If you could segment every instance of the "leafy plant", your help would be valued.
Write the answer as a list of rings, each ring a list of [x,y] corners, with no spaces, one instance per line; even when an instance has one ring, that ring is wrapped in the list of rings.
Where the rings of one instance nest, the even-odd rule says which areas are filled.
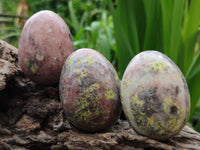
[[[74,1],[69,1],[68,3],[71,21],[72,28],[74,29],[75,35],[73,38],[74,44],[74,48],[75,50],[81,48],[91,48],[99,51],[100,52],[111,61],[113,60],[113,56],[111,56],[112,53],[115,49],[115,42],[113,34],[113,22],[112,17],[106,9],[105,10],[106,3],[102,2],[99,8],[95,8],[90,11],[84,11],[81,17],[78,17],[77,13],[77,9],[74,9]],[[92,21],[91,18],[96,18]],[[87,21],[90,20],[89,22]]]
[[[107,17],[103,19],[105,19],[111,18],[109,13],[105,7],[105,3],[101,0],[90,0],[86,1],[76,0],[68,0],[70,1],[62,0],[47,0],[35,1],[27,0],[29,7],[29,16],[30,16],[37,12],[41,10],[51,10],[55,12],[61,16],[65,21],[68,25],[71,31],[73,36],[78,40],[74,42],[76,43],[80,43],[84,44],[85,42],[85,47],[94,48],[96,44],[92,43],[97,41],[95,40],[91,40],[90,35],[91,37],[92,32],[89,28],[94,26],[96,21],[101,24],[101,29],[103,29],[103,25],[100,20],[102,19],[101,15],[103,11],[106,16]],[[17,46],[18,41],[21,30],[15,26],[13,21],[13,23],[11,24],[7,24],[6,23],[5,28],[1,28],[0,33],[0,39],[6,40],[7,41],[12,44],[14,41],[14,46],[18,47]],[[19,1],[7,0],[2,0],[4,1],[0,2],[2,5],[2,11],[5,13],[12,14],[14,15],[17,11],[17,5]],[[112,19],[109,19],[110,24],[111,24],[112,24]],[[86,42],[86,37],[88,40],[88,42]],[[9,28],[13,27],[13,29],[12,30]],[[75,47],[76,49],[76,45],[75,43]]]
[[[14,25],[14,17],[10,17],[8,18],[4,17],[4,19],[3,17],[1,21],[0,19],[0,27],[1,25],[0,32],[0,39],[3,40],[4,40],[15,46],[19,45],[18,44],[18,39],[20,34],[21,28],[18,27]],[[16,11],[17,1],[9,0],[4,0],[0,2],[0,6],[3,13],[8,14],[12,14],[12,15],[16,13]]]
[[[0,31],[0,39],[3,40],[11,42],[9,43],[12,44],[13,46],[17,46],[18,44],[18,39],[20,35],[21,31],[21,28],[17,27],[13,25],[9,26],[6,26],[1,28]]]
[[[119,73],[121,77],[129,61],[138,53],[145,50],[149,50],[154,49],[162,52],[171,58],[179,67],[183,73],[187,81],[189,88],[191,96],[191,109],[190,122],[194,119],[195,114],[200,108],[197,104],[200,98],[200,92],[199,94],[200,84],[200,53],[199,46],[200,42],[198,41],[200,20],[200,0],[194,0],[191,1],[187,0],[128,0],[117,0],[116,3],[117,7],[114,9],[112,1],[109,1],[109,6],[113,15],[114,19],[114,26],[117,49],[116,50],[116,54],[119,65]],[[200,120],[200,117],[197,118]],[[200,131],[200,128],[197,129]]]

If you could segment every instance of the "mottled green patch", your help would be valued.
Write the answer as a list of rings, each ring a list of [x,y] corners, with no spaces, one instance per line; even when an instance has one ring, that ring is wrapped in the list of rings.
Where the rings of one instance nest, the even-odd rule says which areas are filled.
[[[82,79],[78,78],[76,80],[78,83],[79,84],[81,85],[81,80]]]
[[[83,78],[87,76],[87,74],[85,70],[81,70],[81,72],[80,77]]]
[[[32,73],[34,73],[38,70],[33,66],[30,66],[30,69]]]
[[[140,106],[141,107],[143,107],[144,103],[144,101],[138,99],[138,95],[137,97],[138,94],[135,94],[132,98],[133,105],[134,104],[136,104]]]
[[[130,80],[126,78],[124,78],[121,84],[121,87],[124,92],[124,90],[125,88],[131,85],[131,80]]]
[[[142,108],[144,107],[144,101],[139,100],[137,94],[135,94],[132,98],[130,113],[132,115],[135,117],[136,124],[143,125],[145,125],[146,124],[144,119],[145,117],[145,113],[144,113]],[[130,120],[133,121],[135,120]]]
[[[115,98],[116,96],[116,94],[112,91],[114,90],[110,90],[106,91],[106,92],[105,96],[106,94],[106,99],[111,100]]]
[[[149,99],[140,99],[140,95],[139,93],[144,90],[142,88],[138,88],[138,91],[132,96],[128,97],[129,101],[124,101],[125,97],[124,92],[121,94],[122,98],[122,103],[125,109],[124,111],[129,121],[135,130],[139,133],[147,136],[156,137],[160,136],[160,139],[166,139],[169,137],[181,127],[183,122],[182,117],[183,119],[183,109],[180,108],[171,98],[172,97],[167,97],[163,100],[159,100],[162,101],[161,106],[160,104],[158,108],[154,106],[158,104],[156,104],[152,101],[153,103],[148,102],[148,106],[146,102],[154,99],[147,98]],[[151,115],[147,116],[146,112],[150,111],[153,107],[154,111]]]
[[[66,98],[65,100],[64,98],[63,104],[66,104],[67,102]]]
[[[38,69],[39,68],[33,61],[26,59],[25,60],[25,64],[28,69],[33,73],[35,73]]]
[[[27,59],[25,59],[25,64],[27,68],[29,65],[29,60]]]
[[[95,83],[93,84],[87,88],[84,89],[83,93],[86,94],[90,94],[90,92],[94,92],[92,91],[99,89],[100,85],[97,83]]]
[[[172,101],[170,97],[166,97],[163,103],[163,110],[161,107],[161,110],[157,113],[155,113],[148,117],[143,113],[144,107],[143,108],[144,102],[139,100],[136,95],[133,97],[132,98],[132,103],[133,101],[131,113],[133,114],[136,122],[137,123],[137,127],[140,133],[141,133],[144,135],[150,136],[150,134],[152,134],[151,136],[156,136],[169,135],[174,132],[181,126],[182,120],[183,111],[177,104]],[[176,108],[178,109],[173,111],[173,115],[171,108]],[[132,124],[134,124],[133,121]]]
[[[82,123],[80,122],[92,120],[95,118],[98,118],[102,113],[101,107],[99,106],[97,101],[100,99],[100,95],[94,93],[95,90],[99,89],[100,85],[97,83],[95,83],[93,84],[87,88],[84,89],[80,98],[81,99],[76,100],[75,104],[74,104],[76,108],[75,117],[76,119],[77,117],[77,122]]]
[[[182,122],[183,112],[183,111],[175,102],[174,103],[170,97],[166,97],[165,100],[164,106],[164,110],[166,114],[167,115],[169,116],[168,123],[167,121],[166,127],[168,130],[172,130],[173,131],[176,127],[180,127]],[[176,110],[172,112],[172,108],[176,108]]]
[[[165,64],[164,62],[159,62],[155,61],[155,62],[150,63],[147,68],[143,69],[147,72],[150,72],[148,71],[153,70],[155,72],[162,72],[163,74],[164,70]]]
[[[91,54],[89,55],[88,55],[81,60],[81,63],[85,63],[92,64],[95,60],[95,55]],[[77,61],[77,63],[78,63],[78,62]]]
[[[82,62],[80,60],[79,61],[78,60],[76,64],[77,66]]]
[[[80,69],[75,69],[74,68],[73,73],[75,73],[79,74],[80,73]]]
[[[182,76],[179,72],[176,76],[176,78],[180,80]]]
[[[72,59],[73,61],[74,56],[70,56],[70,58],[68,59],[66,64],[67,68],[71,65]]]

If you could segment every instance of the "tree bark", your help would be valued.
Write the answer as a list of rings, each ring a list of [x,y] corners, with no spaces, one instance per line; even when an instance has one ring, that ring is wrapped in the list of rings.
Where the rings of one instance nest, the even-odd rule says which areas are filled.
[[[185,149],[200,150],[200,134],[195,131],[190,127],[187,124],[178,135],[165,142],[160,142],[137,134],[134,131],[126,120],[119,119],[117,123],[108,130],[100,133],[85,133],[80,131],[69,124],[69,123],[63,114],[59,99],[59,94],[58,85],[50,86],[40,86],[27,79],[18,66],[17,54],[18,50],[14,47],[3,41],[0,41],[0,149],[13,150],[13,149],[28,150],[40,149],[41,150],[63,150],[67,149],[74,150],[95,149],[99,150],[103,149],[107,150],[111,149],[120,150],[130,150],[134,149],[149,150],[168,150]]]

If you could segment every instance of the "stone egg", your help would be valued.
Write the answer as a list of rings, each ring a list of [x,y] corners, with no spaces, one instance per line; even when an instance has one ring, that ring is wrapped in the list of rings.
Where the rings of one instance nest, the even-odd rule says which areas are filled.
[[[51,11],[47,10],[43,10],[36,13],[28,19],[24,26],[20,37],[19,44],[19,51],[18,56],[19,64],[22,70],[29,79],[39,84],[44,85],[48,85],[58,83],[62,67],[66,59],[73,51],[73,44],[71,34],[69,29],[67,25],[61,17],[55,13]]]
[[[60,96],[61,101],[64,112],[69,122],[75,127],[83,131],[88,132],[99,132],[107,129],[113,125],[117,121],[119,117],[121,112],[120,89],[120,81],[116,72],[112,65],[104,56],[95,50],[83,48],[75,51],[68,57],[64,64],[60,78],[60,82],[59,86]]]
[[[190,96],[187,84],[185,79],[183,75],[180,70],[172,60],[165,55],[159,52],[155,51],[144,51],[135,56],[128,65],[124,73],[121,84],[121,94],[122,106],[126,117],[130,124],[136,132],[140,134],[154,139],[163,141],[168,139],[176,135],[183,128],[187,121],[189,117],[190,107]]]

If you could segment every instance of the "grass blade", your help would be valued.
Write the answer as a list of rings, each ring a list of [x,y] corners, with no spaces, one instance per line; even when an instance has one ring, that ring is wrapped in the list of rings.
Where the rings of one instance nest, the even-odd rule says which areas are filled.
[[[194,55],[194,49],[197,38],[198,26],[199,28],[200,22],[200,14],[199,10],[200,2],[199,0],[193,0],[191,1],[190,2],[190,6],[188,11],[188,15],[185,15],[185,19],[183,29],[183,49],[184,47],[183,54],[184,58],[182,62],[184,65],[183,69],[183,73],[186,74],[187,70],[188,70],[190,65],[192,62]]]
[[[180,45],[182,41],[181,33],[182,27],[182,21],[184,6],[184,1],[182,0],[175,0],[174,3],[172,20],[171,29],[170,44],[169,51],[169,55],[172,60],[177,64],[178,62],[178,54],[180,49]]]
[[[190,116],[190,120],[191,120],[194,114],[196,107],[196,105],[198,101],[200,98],[199,90],[200,80],[199,75],[200,77],[200,72],[197,73],[199,74],[197,74],[192,78],[189,80],[188,79],[189,83],[188,81],[188,86],[190,90],[191,102]]]
[[[169,56],[170,54],[169,50],[170,48],[170,44],[171,28],[172,21],[173,11],[173,0],[162,0],[160,1],[161,5],[162,16],[163,32],[163,36],[164,44],[163,42],[164,48],[164,53]]]
[[[133,54],[133,56],[138,53],[140,49],[139,40],[137,25],[136,22],[137,24],[136,16],[134,11],[135,11],[133,7],[134,7],[134,4],[135,0],[130,1],[128,0],[118,0],[117,6],[117,15],[119,24],[121,24],[121,26],[123,29],[125,33],[125,36],[127,36],[127,39],[131,46],[132,51],[128,53]],[[138,6],[137,3],[136,5]]]
[[[134,56],[133,50],[129,42],[127,35],[126,35],[123,27],[119,18],[117,14],[117,12],[114,8],[111,0],[109,0],[109,7],[112,13],[113,17],[114,27],[114,31],[116,42],[117,47],[116,51],[116,55],[118,62],[118,71],[119,77],[122,77],[123,73],[126,68],[127,64],[128,64],[130,59]]]
[[[186,77],[187,80],[189,80],[194,77],[194,76],[200,72],[200,51],[199,49],[193,61],[192,60],[192,65],[191,63],[189,70],[188,68],[188,72],[187,72],[185,77]]]
[[[156,44],[161,42],[161,39],[156,37],[160,37],[161,32],[158,32],[158,29],[160,29],[161,25],[162,24],[158,23],[160,19],[161,19],[158,10],[159,12],[160,2],[157,0],[143,0],[145,10],[146,18],[146,26],[144,40],[143,46],[142,50],[148,50],[161,49],[161,48],[156,46]]]
[[[74,1],[70,0],[68,3],[70,15],[70,19],[71,17],[73,27],[76,33],[78,33],[78,32],[80,28],[80,27],[77,16],[76,17],[75,11],[73,7],[73,2]]]

